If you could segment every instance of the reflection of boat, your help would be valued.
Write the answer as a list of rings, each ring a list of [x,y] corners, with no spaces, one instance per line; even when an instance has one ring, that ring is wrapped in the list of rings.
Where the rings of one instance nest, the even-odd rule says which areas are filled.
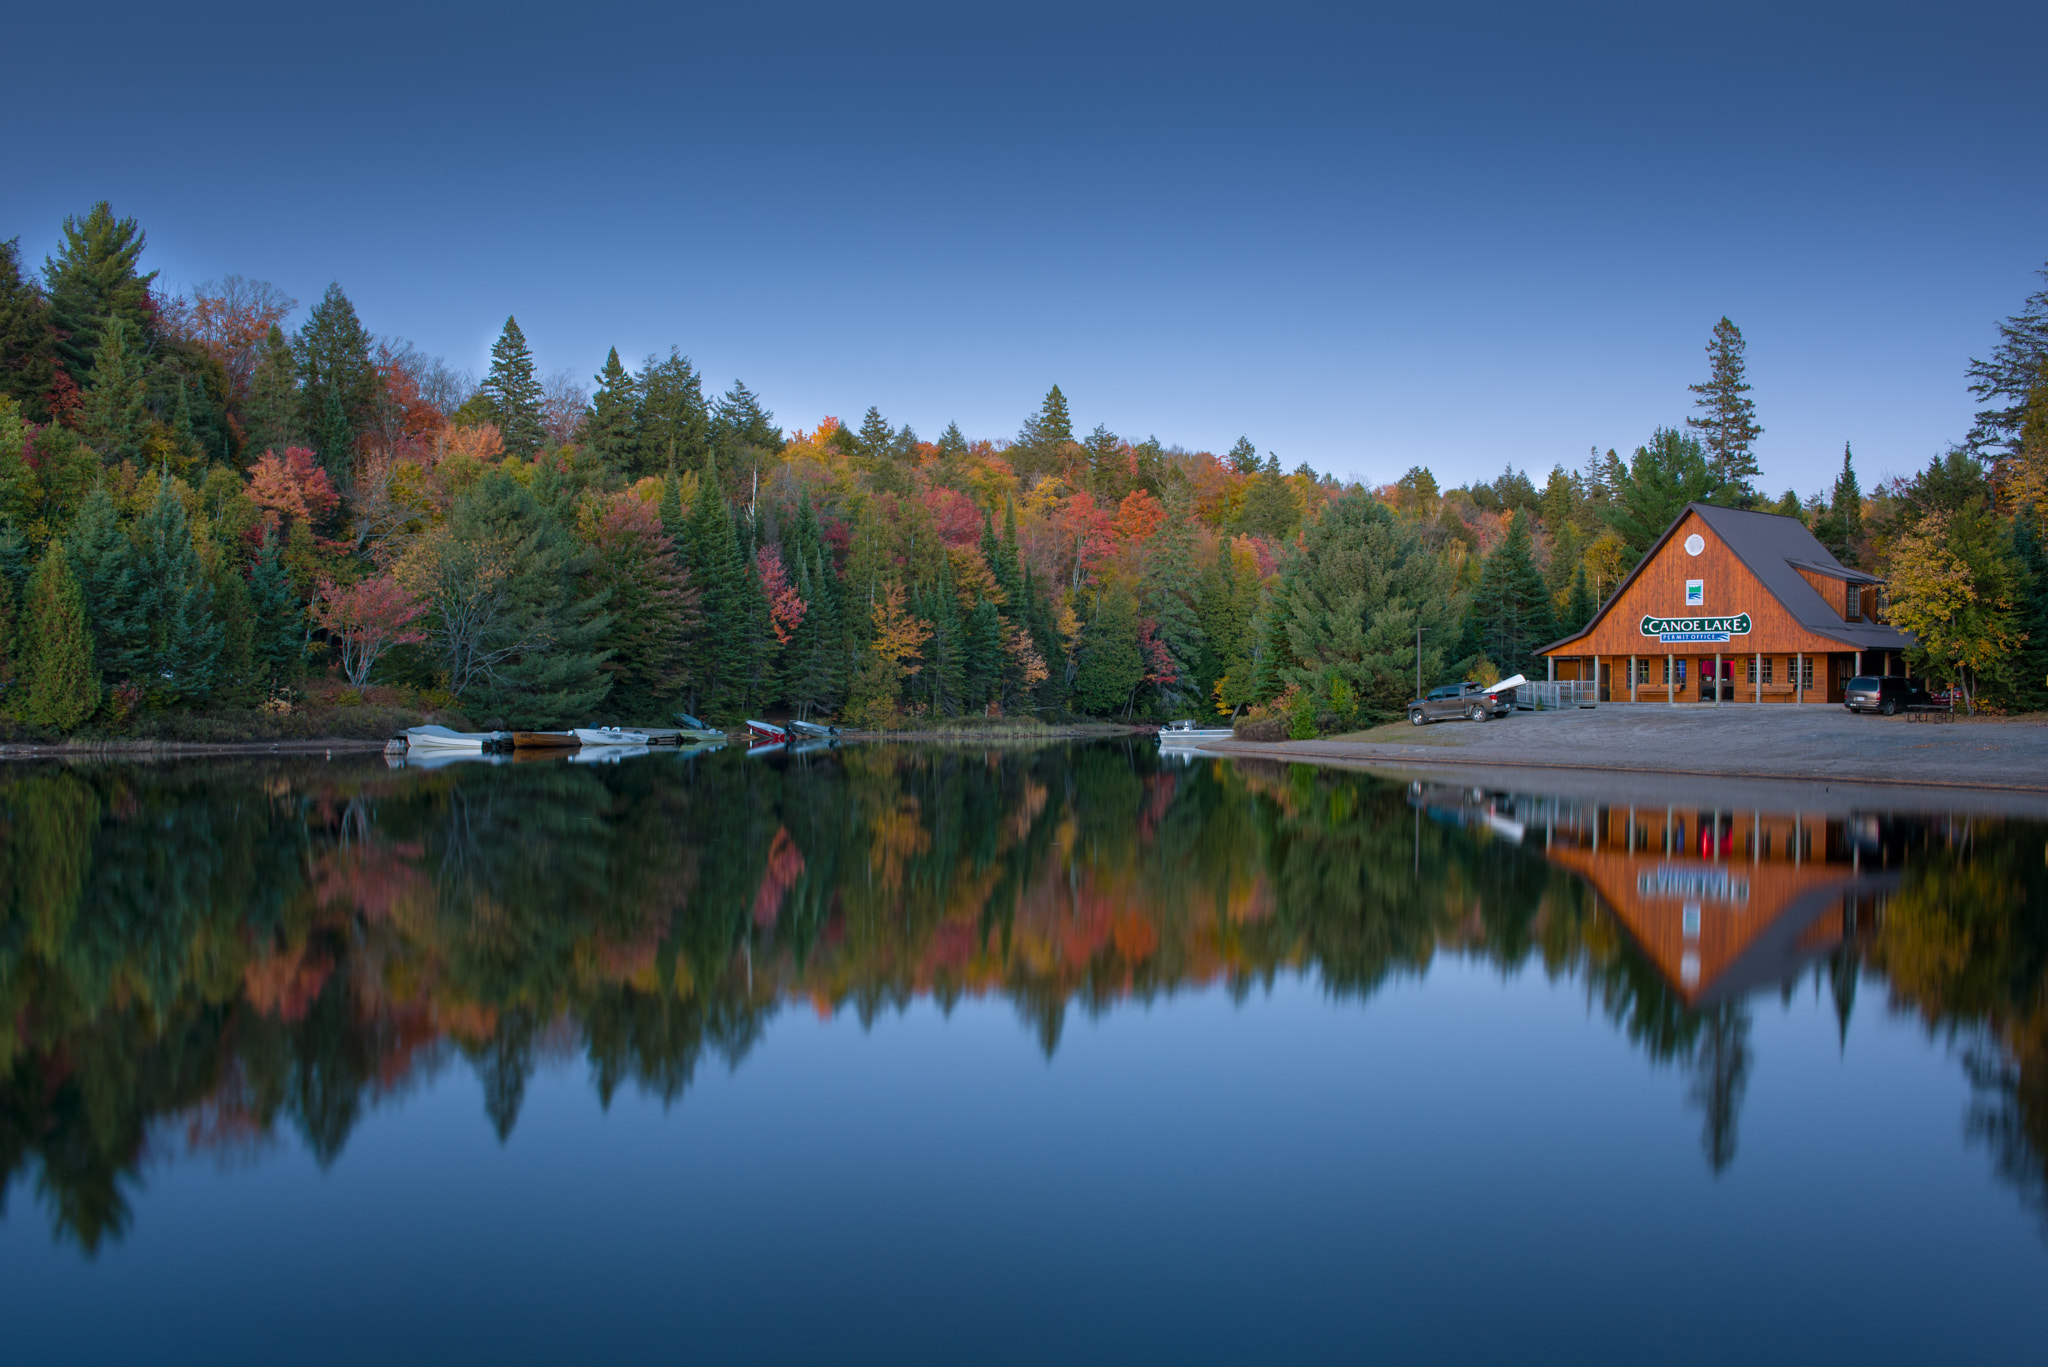
[[[490,765],[501,765],[509,762],[510,757],[502,754],[452,748],[414,748],[404,755],[387,755],[387,762],[390,767],[423,770],[437,769],[456,764],[471,763]]]
[[[805,755],[836,749],[839,741],[830,737],[807,737],[788,744],[788,753],[792,755]]]
[[[408,728],[405,733],[409,752],[435,750],[481,752],[502,742],[505,732],[460,733],[440,725],[424,725]]]
[[[1161,728],[1158,734],[1158,743],[1162,747],[1197,745],[1204,742],[1231,739],[1234,733],[1230,728],[1198,728],[1192,719],[1183,719],[1172,722]]]
[[[793,721],[789,725],[789,730],[801,736],[820,739],[835,737],[839,734],[838,728],[825,724],[806,721]]]
[[[786,742],[789,736],[788,729],[763,720],[748,719],[745,724],[750,734],[762,742]]]
[[[781,741],[757,741],[750,744],[746,752],[749,758],[767,755],[783,751],[786,747],[786,743]]]
[[[596,763],[615,763],[627,758],[647,755],[650,751],[647,745],[609,743],[582,748],[566,757],[569,763],[591,764]]]
[[[625,730],[615,727],[578,728],[573,731],[574,738],[585,747],[608,746],[637,746],[644,747],[650,742],[646,732],[635,730]]]
[[[515,731],[512,735],[514,747],[520,749],[573,748],[581,744],[573,732]]]

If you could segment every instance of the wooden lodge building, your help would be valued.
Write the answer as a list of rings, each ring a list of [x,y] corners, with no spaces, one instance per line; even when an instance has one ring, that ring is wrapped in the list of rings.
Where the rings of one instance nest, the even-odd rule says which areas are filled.
[[[1847,680],[1862,674],[1902,674],[1914,638],[1885,623],[1881,580],[1840,564],[1796,517],[1690,503],[1582,630],[1543,648],[1551,679],[1596,681],[1598,702],[1842,702]]]

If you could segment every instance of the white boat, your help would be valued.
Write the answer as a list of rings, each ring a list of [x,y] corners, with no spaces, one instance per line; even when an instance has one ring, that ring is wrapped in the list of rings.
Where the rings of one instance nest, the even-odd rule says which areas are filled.
[[[645,732],[614,727],[597,728],[576,728],[572,733],[584,747],[604,746],[644,746],[650,743],[649,737]]]
[[[1231,739],[1235,732],[1230,728],[1201,728],[1196,726],[1193,721],[1184,719],[1170,723],[1159,730],[1158,741],[1162,748],[1195,745],[1207,742]]]
[[[461,733],[440,725],[425,725],[408,728],[404,733],[409,751],[434,750],[480,752],[497,744],[503,737],[501,732]]]

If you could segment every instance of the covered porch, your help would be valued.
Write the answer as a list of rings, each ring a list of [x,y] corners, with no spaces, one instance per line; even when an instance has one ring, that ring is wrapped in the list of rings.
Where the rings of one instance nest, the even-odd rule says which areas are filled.
[[[1889,650],[1775,653],[1694,652],[1626,655],[1547,656],[1549,680],[1593,682],[1599,703],[1717,704],[1841,704],[1848,680],[1860,676],[1909,676],[1903,652]]]

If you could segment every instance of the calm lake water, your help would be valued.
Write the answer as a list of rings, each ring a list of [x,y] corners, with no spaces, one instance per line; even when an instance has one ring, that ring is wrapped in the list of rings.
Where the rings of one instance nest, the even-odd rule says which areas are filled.
[[[806,756],[711,754],[405,768],[367,757],[0,770],[0,1291],[7,1362],[889,1361],[2036,1362],[2048,1334],[2048,824],[1779,788],[1736,805],[1719,792],[1557,796],[1157,754],[1121,743],[1014,751],[862,747]]]

